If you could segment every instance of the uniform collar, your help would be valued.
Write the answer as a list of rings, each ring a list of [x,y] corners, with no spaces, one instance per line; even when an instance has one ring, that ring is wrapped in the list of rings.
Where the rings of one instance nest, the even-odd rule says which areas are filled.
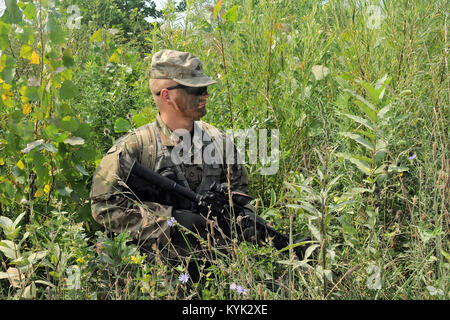
[[[163,121],[161,118],[160,114],[158,113],[156,117],[156,126],[160,136],[162,144],[165,146],[174,146],[178,143],[172,139],[172,135],[173,131],[169,128],[167,126]]]
[[[171,135],[173,134],[173,130],[172,130],[165,124],[161,118],[160,114],[158,113],[156,117],[156,123],[157,129],[161,138],[161,141],[162,145],[166,146],[170,146],[172,147],[176,145],[180,140],[173,139],[177,136],[175,135]],[[194,121],[194,129],[198,129],[195,131],[199,132],[203,131],[202,128],[202,122],[200,121]],[[195,141],[196,144],[199,141]]]

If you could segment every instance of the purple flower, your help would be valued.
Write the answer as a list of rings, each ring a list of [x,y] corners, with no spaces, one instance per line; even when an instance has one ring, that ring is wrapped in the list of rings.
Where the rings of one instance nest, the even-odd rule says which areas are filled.
[[[175,218],[173,217],[171,217],[167,222],[169,226],[173,226],[174,222],[176,222]]]
[[[411,155],[413,156],[408,157],[408,160],[412,160],[416,158],[416,154]]]
[[[190,276],[186,273],[184,273],[179,276],[179,281],[184,284],[188,281],[189,277]]]
[[[239,285],[234,284],[236,283],[231,283],[233,284],[230,284],[230,290],[236,291],[238,293],[247,294],[248,289],[246,289]]]
[[[239,293],[246,294],[248,290],[244,288],[241,286],[237,286],[236,291]]]

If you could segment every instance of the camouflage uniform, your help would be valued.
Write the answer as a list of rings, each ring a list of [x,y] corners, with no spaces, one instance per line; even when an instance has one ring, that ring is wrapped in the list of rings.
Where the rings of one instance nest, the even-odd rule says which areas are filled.
[[[194,143],[190,145],[192,155],[200,150],[215,150],[216,162],[202,161],[199,165],[196,160],[192,165],[185,161],[177,164],[172,161],[171,153],[180,141],[164,123],[158,113],[156,121],[143,126],[120,138],[108,151],[100,163],[94,175],[91,192],[92,214],[95,220],[113,232],[129,231],[132,237],[147,248],[156,243],[161,247],[168,248],[168,256],[173,257],[173,248],[177,255],[186,256],[190,254],[191,244],[198,241],[185,240],[189,235],[180,234],[181,229],[169,227],[169,219],[176,216],[180,225],[192,231],[197,231],[204,238],[207,231],[206,220],[199,215],[185,209],[180,203],[186,202],[167,192],[162,192],[157,188],[130,174],[132,166],[135,161],[152,170],[163,174],[169,170],[173,179],[182,185],[198,193],[205,193],[212,183],[226,183],[228,170],[226,158],[231,152],[227,149],[231,146],[233,157],[237,160],[238,155],[234,145],[223,132],[202,121],[195,121],[193,133]],[[203,73],[201,60],[189,53],[172,50],[161,50],[153,55],[150,75],[150,79],[169,79],[183,86],[196,88],[204,88],[217,82]],[[234,164],[229,166],[231,190],[248,193],[248,174],[243,164]],[[200,142],[195,142],[197,132],[201,133]],[[227,150],[223,152],[225,146]]]
[[[127,183],[133,161],[137,161],[153,171],[161,172],[170,167],[175,172],[177,182],[198,193],[205,193],[213,182],[222,183],[227,182],[227,167],[225,153],[219,153],[223,158],[222,164],[208,164],[204,162],[200,164],[185,164],[175,165],[171,158],[170,153],[177,143],[172,137],[172,132],[164,123],[158,113],[156,121],[143,126],[120,138],[108,151],[100,163],[94,175],[91,193],[92,207],[92,214],[95,220],[113,232],[129,231],[134,239],[149,244],[157,242],[161,245],[167,244],[170,238],[170,229],[168,222],[173,212],[173,206],[159,204],[157,199],[152,199],[152,194],[156,195],[159,190],[152,190],[149,185],[145,187],[149,197],[142,201],[134,196]],[[244,164],[232,164],[230,168],[230,189],[248,193],[248,174]],[[211,139],[202,139],[203,147],[207,147],[211,143],[220,142],[223,146],[227,138],[224,133],[212,126],[202,121],[195,121],[194,126]],[[237,153],[233,145],[235,155]],[[154,201],[145,201],[149,199]]]

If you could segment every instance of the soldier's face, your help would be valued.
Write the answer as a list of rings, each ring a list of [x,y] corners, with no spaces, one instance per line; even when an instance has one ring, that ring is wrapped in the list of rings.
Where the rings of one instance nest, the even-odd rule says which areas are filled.
[[[200,120],[206,113],[206,103],[209,96],[207,92],[201,95],[190,94],[183,90],[179,90],[176,101],[180,109],[181,114],[185,117],[190,118],[194,121]]]

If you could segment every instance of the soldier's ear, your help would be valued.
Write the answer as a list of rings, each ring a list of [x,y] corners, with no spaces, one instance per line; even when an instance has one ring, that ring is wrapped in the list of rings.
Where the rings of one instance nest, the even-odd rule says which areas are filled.
[[[166,101],[171,99],[170,98],[169,91],[167,89],[163,89],[160,91],[160,95],[163,101],[166,102]]]

